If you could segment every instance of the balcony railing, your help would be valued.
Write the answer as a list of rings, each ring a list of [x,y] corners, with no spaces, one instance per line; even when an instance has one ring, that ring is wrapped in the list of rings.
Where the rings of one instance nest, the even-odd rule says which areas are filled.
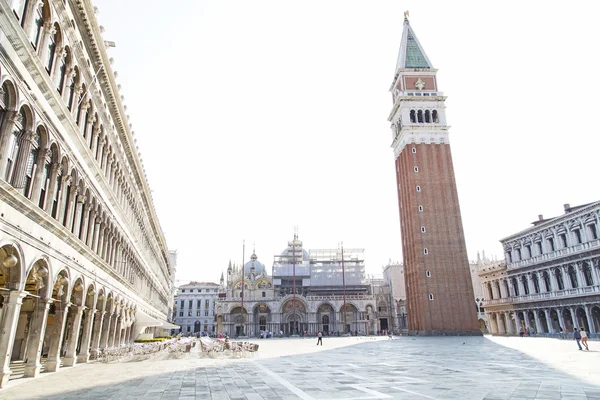
[[[513,262],[507,264],[508,269],[514,269],[533,265],[564,256],[575,254],[592,249],[596,248],[600,246],[600,239],[594,240],[560,249],[550,252],[530,257],[526,259]]]
[[[504,298],[490,300],[484,301],[484,307],[494,305],[510,303],[517,303],[530,302],[550,299],[563,298],[576,297],[589,294],[600,293],[600,285],[596,285],[592,286],[588,286],[541,293],[535,293],[527,295],[515,296]]]

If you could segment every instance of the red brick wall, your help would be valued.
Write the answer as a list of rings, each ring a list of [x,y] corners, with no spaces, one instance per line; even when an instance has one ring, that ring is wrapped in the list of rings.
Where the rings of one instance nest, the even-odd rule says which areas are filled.
[[[479,331],[478,324],[458,198],[450,148],[449,144],[409,144],[402,150],[396,162],[402,241],[406,283],[409,331]],[[435,295],[433,302],[428,299],[428,293]],[[431,277],[426,277],[426,270],[431,270]],[[424,248],[428,248],[429,254],[424,256]],[[423,212],[418,211],[418,205],[423,206]],[[417,192],[416,185],[421,186],[421,192]],[[422,225],[426,228],[426,233],[421,232]],[[418,172],[414,172],[414,166],[418,167]],[[414,146],[416,153],[411,152]]]

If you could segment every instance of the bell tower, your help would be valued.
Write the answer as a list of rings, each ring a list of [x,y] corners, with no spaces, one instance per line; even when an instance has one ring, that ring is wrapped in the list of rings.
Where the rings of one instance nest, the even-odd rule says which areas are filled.
[[[408,12],[405,12],[402,38],[393,82],[391,88],[393,107],[388,119],[391,123],[399,205],[402,245],[406,284],[409,333],[415,335],[481,335],[478,325],[476,310],[451,154],[445,111],[445,97],[438,87],[436,72],[408,21]]]

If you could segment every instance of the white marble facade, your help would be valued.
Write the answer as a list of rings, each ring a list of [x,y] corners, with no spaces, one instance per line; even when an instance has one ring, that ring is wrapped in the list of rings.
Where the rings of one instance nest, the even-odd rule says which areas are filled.
[[[493,334],[517,334],[528,329],[539,334],[560,335],[582,327],[588,331],[592,337],[597,336],[600,331],[600,240],[599,236],[600,218],[600,201],[575,207],[565,204],[565,214],[545,220],[541,214],[531,227],[501,240],[505,253],[506,263],[482,269],[479,274],[483,287],[485,311]]]
[[[140,335],[151,336],[165,328],[171,301],[171,271],[166,243],[155,212],[149,188],[128,120],[93,6],[89,1],[40,0],[36,1],[0,0],[0,168],[0,385],[4,385],[11,376],[10,362],[24,362],[26,376],[38,376],[41,368],[41,355],[45,356],[45,370],[49,371],[87,361],[101,349],[131,342]]]

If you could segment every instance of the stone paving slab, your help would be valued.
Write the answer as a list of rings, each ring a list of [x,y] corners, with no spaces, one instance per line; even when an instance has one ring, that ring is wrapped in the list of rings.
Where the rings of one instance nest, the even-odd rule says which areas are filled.
[[[337,338],[324,340],[325,346],[315,346],[314,339],[261,340],[258,358],[236,360],[196,358],[131,363],[82,365],[54,374],[42,374],[41,378],[10,382],[8,388],[0,390],[0,399],[161,399],[281,400],[286,399],[319,400],[415,399],[500,400],[536,399],[544,400],[600,399],[600,351],[578,352],[574,342],[542,338],[458,338],[402,337],[395,340],[371,340],[367,338]],[[591,347],[600,350],[600,343],[592,342]]]

